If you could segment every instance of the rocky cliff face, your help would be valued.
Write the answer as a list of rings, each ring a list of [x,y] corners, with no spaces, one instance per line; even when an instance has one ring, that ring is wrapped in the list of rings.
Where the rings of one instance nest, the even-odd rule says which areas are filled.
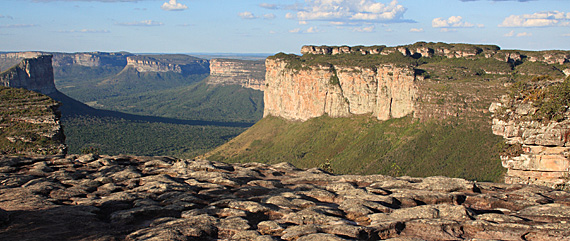
[[[54,79],[52,63],[52,55],[43,55],[41,54],[34,57],[22,59],[18,64],[0,73],[0,84],[4,86],[18,88],[23,88],[45,94],[51,94],[57,91],[54,83]],[[33,56],[35,55],[32,53],[26,53],[20,56]]]
[[[492,58],[503,61],[513,63],[518,61],[527,60],[533,62],[543,62],[549,64],[562,64],[570,62],[570,51],[525,51],[501,50],[499,46],[491,45],[450,44],[440,43],[433,43],[419,42],[414,44],[393,47],[379,46],[368,46],[370,47],[360,46],[353,47],[345,46],[303,46],[301,50],[301,54],[329,55],[348,54],[360,53],[365,55],[372,54],[388,55],[394,53],[399,52],[405,56],[412,56],[416,58],[423,57],[431,58],[429,57],[439,56],[449,58],[468,58],[480,55],[486,58]]]
[[[230,164],[200,160],[183,160],[166,157],[142,157],[124,156],[71,155],[64,157],[16,157],[0,156],[2,188],[0,192],[0,239],[5,240],[280,240],[294,241],[315,240],[550,240],[567,240],[570,235],[570,193],[544,187],[475,182],[457,178],[437,177],[420,178],[383,176],[333,175],[318,169],[301,170],[287,163],[271,165],[256,163]]]
[[[209,65],[207,60],[192,57],[183,55],[166,55],[169,57],[153,56],[146,56],[142,55],[140,56],[131,56],[127,57],[127,64],[125,68],[133,68],[140,72],[173,72],[181,74],[201,74],[209,72]]]
[[[207,82],[214,85],[240,85],[244,87],[263,91],[265,88],[265,74],[266,70],[264,61],[258,61],[227,59],[210,59],[210,75]]]
[[[34,155],[41,154],[65,154],[66,148],[64,144],[65,138],[60,121],[60,113],[58,109],[60,104],[47,96],[27,90],[5,87],[0,87],[0,154],[30,154]]]
[[[91,52],[89,53],[53,53],[53,66],[56,67],[70,66],[73,65],[89,67],[112,66],[125,66],[127,63],[127,57],[133,54],[119,52],[119,53],[92,52]]]
[[[505,178],[505,183],[537,184],[567,190],[570,186],[570,109],[563,113],[564,118],[560,121],[537,120],[533,117],[538,108],[528,101],[515,101],[505,96],[502,101],[491,105],[490,111],[494,113],[493,124],[493,133],[504,137],[510,147],[507,153],[501,157],[503,167],[508,169]]]
[[[266,88],[264,98],[265,109],[264,116],[270,115],[282,117],[286,119],[303,121],[326,114],[333,117],[344,117],[354,114],[370,114],[380,120],[386,120],[393,117],[398,119],[415,111],[416,83],[421,77],[416,76],[412,68],[384,65],[373,68],[338,66],[334,65],[326,66],[304,66],[298,69],[290,68],[288,61],[277,58],[267,58],[266,63]]]

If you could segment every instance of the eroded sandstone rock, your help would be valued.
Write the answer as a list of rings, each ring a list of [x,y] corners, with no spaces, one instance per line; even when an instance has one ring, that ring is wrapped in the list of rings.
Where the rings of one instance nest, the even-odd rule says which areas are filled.
[[[471,240],[476,239],[513,240],[565,240],[570,234],[570,193],[545,187],[516,184],[477,183],[456,178],[436,177],[423,178],[382,176],[332,175],[317,169],[302,170],[285,163],[273,165],[259,164],[228,164],[198,160],[182,160],[160,157],[71,155],[64,157],[0,157],[0,167],[12,167],[0,174],[0,240],[254,240]]]

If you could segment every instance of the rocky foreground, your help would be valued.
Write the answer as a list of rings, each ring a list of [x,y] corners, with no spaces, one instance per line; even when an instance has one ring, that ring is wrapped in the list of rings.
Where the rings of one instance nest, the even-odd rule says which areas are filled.
[[[570,193],[538,186],[478,183],[461,179],[441,177],[415,178],[409,177],[334,175],[316,169],[302,170],[286,163],[271,165],[255,163],[233,164],[155,157],[69,155],[65,157],[16,157],[0,156],[0,240],[281,240],[452,240],[475,239],[514,240],[570,240]]]

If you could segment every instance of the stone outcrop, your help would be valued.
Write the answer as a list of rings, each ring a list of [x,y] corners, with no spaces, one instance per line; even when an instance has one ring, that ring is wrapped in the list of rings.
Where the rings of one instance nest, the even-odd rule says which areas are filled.
[[[564,112],[565,118],[561,122],[536,120],[530,117],[538,110],[531,103],[519,101],[513,102],[504,96],[502,102],[491,104],[490,111],[494,113],[492,130],[494,134],[502,136],[506,139],[507,144],[511,145],[511,152],[501,157],[502,165],[508,169],[505,178],[505,183],[518,183],[543,185],[555,188],[566,189],[570,188],[570,111]]]
[[[56,92],[57,90],[55,86],[53,74],[52,59],[52,55],[46,55],[42,54],[36,55],[36,53],[24,53],[19,56],[28,56],[31,58],[24,58],[19,63],[0,73],[0,85],[8,87],[23,88],[45,94],[51,94]]]
[[[333,65],[327,66],[305,66],[298,69],[290,68],[287,61],[279,58],[267,58],[266,63],[266,87],[264,97],[265,110],[264,116],[270,115],[282,117],[286,119],[302,121],[327,114],[332,117],[344,117],[356,114],[370,114],[380,120],[386,120],[393,117],[398,118],[412,113],[415,109],[416,82],[422,78],[415,75],[414,68],[400,67],[389,65],[382,65],[375,68],[338,66]]]
[[[71,65],[80,66],[90,67],[111,66],[117,66],[124,67],[127,63],[127,57],[133,55],[129,53],[119,52],[115,53],[95,52],[88,52],[86,53],[53,53],[53,66],[56,67],[73,66]]]
[[[0,154],[41,154],[46,155],[65,154],[66,150],[65,142],[65,138],[60,120],[60,113],[58,109],[60,104],[47,96],[33,92],[28,90],[5,87],[0,87]]]
[[[383,46],[356,46],[352,47],[346,46],[316,46],[308,45],[302,47],[301,54],[331,55],[344,54],[352,54],[359,53],[364,55],[373,54],[387,55],[398,52],[405,56],[409,56],[417,58],[422,57],[430,58],[436,56],[451,58],[467,58],[474,57],[478,55],[487,58],[492,58],[510,63],[514,63],[525,59],[532,62],[543,62],[549,64],[562,64],[570,62],[570,51],[524,51],[502,50],[497,46],[491,45],[452,44],[419,42],[410,45],[406,45],[391,47]]]
[[[249,88],[263,91],[265,88],[265,74],[266,70],[264,61],[243,60],[229,59],[210,59],[210,75],[207,82],[208,84],[217,85],[240,85],[245,88]]]
[[[162,56],[138,55],[136,56],[131,56],[127,57],[127,64],[125,68],[133,68],[140,72],[172,72],[182,74],[202,74],[209,73],[209,65],[207,60],[192,57],[185,55],[166,55]]]
[[[101,156],[91,154],[60,157],[21,157],[0,156],[0,239],[5,240],[297,240],[567,240],[570,235],[570,193],[537,186],[471,182],[463,179],[440,177],[417,178],[381,176],[333,175],[317,169],[301,170],[287,163],[271,165],[255,163],[229,164],[199,160],[182,160],[165,157]]]

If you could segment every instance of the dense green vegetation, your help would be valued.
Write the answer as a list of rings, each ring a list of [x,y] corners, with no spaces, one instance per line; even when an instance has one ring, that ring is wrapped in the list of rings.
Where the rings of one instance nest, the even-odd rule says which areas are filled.
[[[564,114],[568,109],[570,105],[570,76],[561,82],[552,82],[552,77],[548,75],[536,76],[531,80],[523,79],[513,83],[509,90],[509,94],[513,101],[531,102],[537,109],[536,113],[533,114],[532,118],[536,120],[553,121],[560,121],[564,119]]]
[[[37,123],[31,123],[25,120],[28,119],[34,120],[45,116],[54,116],[53,108],[58,104],[55,101],[44,95],[31,91],[23,89],[0,86],[0,154],[20,154],[24,153],[45,154],[57,154],[57,150],[49,147],[57,147],[61,142],[61,140],[51,139],[43,135],[45,133],[50,133],[53,126],[49,124]]]
[[[101,154],[108,154],[113,155],[124,154],[158,156],[163,155],[185,158],[192,158],[226,142],[245,130],[245,127],[228,127],[205,125],[194,125],[138,121],[112,117],[92,117],[81,116],[68,118],[63,121],[67,138],[66,142],[70,153],[79,153],[91,150],[95,150]]]
[[[421,122],[410,117],[382,121],[378,121],[367,116],[357,116],[350,118],[332,118],[324,116],[303,122],[292,122],[274,117],[265,118],[233,140],[208,154],[210,160],[219,160],[231,162],[257,162],[268,163],[289,162],[301,168],[318,167],[329,167],[333,172],[341,174],[376,174],[424,176],[442,175],[484,181],[500,181],[503,170],[500,164],[499,157],[503,141],[501,137],[493,135],[490,127],[482,122],[466,122],[460,119],[444,123],[435,121]]]
[[[256,90],[244,88],[238,85],[219,86],[209,85],[204,81],[193,85],[159,91],[152,91],[141,93],[128,95],[124,95],[106,99],[98,102],[104,108],[133,114],[157,116],[180,119],[193,120],[221,121],[254,123],[262,118],[263,112],[263,92]]]
[[[207,77],[207,74],[183,75],[172,72],[161,73],[153,72],[139,72],[131,68],[123,69],[116,73],[117,67],[104,67],[96,68],[75,66],[70,68],[66,73],[59,70],[55,71],[58,75],[55,75],[56,85],[62,92],[84,103],[102,101],[108,98],[134,94],[138,94],[151,91],[156,91],[186,86],[199,81]]]

